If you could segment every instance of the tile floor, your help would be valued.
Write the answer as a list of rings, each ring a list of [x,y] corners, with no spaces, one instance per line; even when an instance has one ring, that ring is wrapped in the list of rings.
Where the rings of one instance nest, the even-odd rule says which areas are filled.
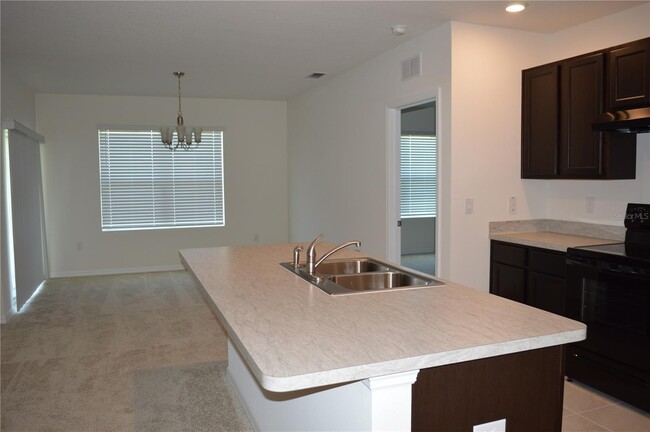
[[[650,416],[646,413],[581,384],[576,382],[565,382],[563,426],[562,432],[650,432]]]
[[[27,308],[27,312],[16,315],[0,327],[1,355],[1,428],[3,432],[59,431],[72,432],[133,431],[133,378],[134,370],[218,361],[226,358],[226,340],[225,333],[196,288],[192,279],[185,271],[50,280]],[[565,383],[564,432],[595,431],[626,432],[650,432],[650,417],[619,402],[575,383]]]

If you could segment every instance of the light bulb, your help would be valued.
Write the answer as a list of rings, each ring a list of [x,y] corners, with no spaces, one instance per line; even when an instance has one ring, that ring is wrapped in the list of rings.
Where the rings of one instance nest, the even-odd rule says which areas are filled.
[[[181,125],[179,125],[176,127],[177,137],[179,142],[181,142],[185,140],[185,126]]]

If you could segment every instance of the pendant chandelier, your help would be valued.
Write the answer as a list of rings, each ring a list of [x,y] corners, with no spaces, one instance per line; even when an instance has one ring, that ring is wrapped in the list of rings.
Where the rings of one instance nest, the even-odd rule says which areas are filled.
[[[173,74],[178,78],[178,106],[177,123],[175,127],[160,127],[161,139],[165,147],[173,151],[180,147],[185,150],[196,148],[201,141],[202,128],[198,127],[190,128],[185,128],[181,105],[181,78],[186,74],[183,72],[174,72]],[[176,131],[176,142],[174,142],[174,131]]]

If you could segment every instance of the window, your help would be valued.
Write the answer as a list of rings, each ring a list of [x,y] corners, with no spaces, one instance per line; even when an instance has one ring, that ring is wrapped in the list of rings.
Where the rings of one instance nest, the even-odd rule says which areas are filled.
[[[401,198],[401,218],[418,217],[436,217],[436,138],[432,135],[402,135],[400,146],[400,176]]]
[[[101,225],[103,231],[224,226],[223,157],[223,131],[203,131],[202,140],[197,149],[170,151],[162,144],[159,131],[151,129],[130,130],[102,128],[98,130],[101,201]]]

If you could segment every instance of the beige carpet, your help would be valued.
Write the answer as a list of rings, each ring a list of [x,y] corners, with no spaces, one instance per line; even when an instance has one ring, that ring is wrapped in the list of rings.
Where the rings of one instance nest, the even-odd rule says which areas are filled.
[[[140,379],[140,371],[165,368],[179,368],[222,361],[228,356],[225,333],[186,272],[166,272],[102,277],[58,279],[49,281],[28,306],[26,311],[13,317],[0,327],[1,341],[1,431],[58,431],[73,432],[132,431],[141,426],[140,418],[135,422],[135,394],[142,394],[135,381]]]
[[[183,431],[210,432],[225,431],[223,432],[253,431],[242,407],[226,378],[227,362],[215,362],[182,367],[160,368],[136,371],[134,378],[134,422],[135,430],[141,432],[179,432]]]

